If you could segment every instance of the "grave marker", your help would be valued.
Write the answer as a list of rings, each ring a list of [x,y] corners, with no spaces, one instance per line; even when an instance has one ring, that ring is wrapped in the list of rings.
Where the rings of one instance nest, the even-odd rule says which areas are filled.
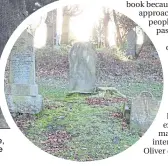
[[[82,43],[78,42],[80,43],[75,43],[71,50],[69,54],[70,75],[70,81],[69,88],[70,92],[86,93],[90,93],[94,92],[95,88],[96,76],[96,53],[92,46],[92,44],[85,42],[87,43]]]
[[[126,49],[126,56],[131,57],[135,57],[136,55],[136,50],[137,36],[136,32],[132,29],[132,30],[129,31],[126,38],[127,42]]]
[[[9,59],[10,57],[10,70],[9,83],[6,88],[6,97],[9,109],[12,112],[31,113],[31,114],[40,112],[42,108],[42,98],[38,93],[38,86],[35,82],[35,57],[33,43],[33,37],[31,33],[26,30],[25,30],[18,39],[15,44],[12,50]]]
[[[138,132],[142,132],[142,133],[146,132],[152,123],[158,111],[159,107],[159,102],[156,101],[153,97],[151,93],[147,92],[142,92],[139,96],[132,100],[131,112],[130,119],[130,129]]]

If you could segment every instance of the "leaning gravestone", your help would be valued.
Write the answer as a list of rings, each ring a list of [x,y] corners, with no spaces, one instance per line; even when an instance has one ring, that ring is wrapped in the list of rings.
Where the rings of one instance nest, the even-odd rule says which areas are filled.
[[[42,98],[38,93],[38,87],[36,83],[35,82],[35,57],[33,43],[33,37],[31,33],[26,30],[25,30],[16,42],[11,52],[9,62],[10,68],[9,79],[9,83],[6,88],[6,97],[9,109],[11,112],[32,113],[38,113],[42,108]]]
[[[136,50],[137,36],[136,32],[132,29],[132,30],[129,31],[126,37],[126,56],[131,57],[135,57],[136,55]]]
[[[142,92],[138,97],[132,100],[131,112],[130,119],[130,128],[133,132],[134,131],[142,133],[146,132],[152,123],[158,111],[159,107],[159,102],[154,99],[153,98],[152,94],[148,92]]]
[[[96,53],[94,49],[93,48],[92,44],[91,44],[87,42],[83,43],[78,42],[80,43],[75,43],[71,49],[69,55],[70,74],[70,78],[69,89],[71,93],[76,93],[74,92],[81,93],[90,93],[94,92],[95,88],[96,76]]]

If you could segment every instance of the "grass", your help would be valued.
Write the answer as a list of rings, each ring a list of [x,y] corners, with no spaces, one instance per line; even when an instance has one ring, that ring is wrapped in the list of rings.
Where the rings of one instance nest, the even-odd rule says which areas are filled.
[[[95,107],[91,107],[87,105],[81,104],[74,104],[71,111],[68,111],[66,106],[62,108],[55,110],[44,110],[37,115],[37,119],[32,126],[27,132],[28,137],[35,143],[39,142],[39,138],[43,140],[40,141],[45,141],[47,138],[44,133],[52,131],[62,130],[66,130],[71,136],[71,140],[66,143],[67,149],[52,154],[59,157],[81,161],[92,160],[96,160],[106,158],[117,154],[126,149],[133,144],[139,139],[139,135],[131,135],[130,131],[127,129],[123,131],[122,128],[122,119],[115,119],[109,116],[117,110],[112,107],[101,107],[103,108]],[[35,134],[35,131],[38,131],[38,133]]]
[[[123,103],[115,103],[109,106],[105,105],[94,105],[86,102],[86,98],[91,96],[75,94],[67,96],[68,90],[66,89],[67,83],[68,61],[67,56],[69,47],[61,47],[61,50],[54,50],[54,54],[51,54],[53,50],[48,48],[39,50],[36,50],[37,69],[37,75],[38,77],[37,82],[39,86],[39,93],[44,97],[44,109],[25,125],[23,123],[24,128],[23,129],[24,134],[37,146],[43,150],[55,156],[67,159],[81,161],[100,160],[117,154],[123,151],[135,143],[139,139],[139,135],[136,133],[131,133],[128,126],[123,119],[122,116],[115,116],[118,115],[122,115],[123,109]],[[136,62],[123,58],[121,50],[109,49],[97,49],[97,52],[100,53],[99,58],[100,64],[98,70],[100,73],[98,74],[99,82],[103,87],[106,84],[117,88],[120,92],[128,97],[132,98],[138,95],[143,91],[150,91],[157,100],[161,100],[163,85],[155,80],[153,76],[161,77],[156,72],[160,70],[157,64],[147,63],[150,59],[146,59],[143,61]],[[114,97],[106,93],[105,98]],[[21,126],[25,118],[22,118],[20,124]],[[150,67],[155,65],[155,69]],[[153,80],[150,82],[145,80]],[[126,60],[130,63],[125,62]]]
[[[154,82],[145,82],[141,83],[135,82],[130,82],[130,83],[123,80],[119,83],[114,83],[114,87],[117,87],[118,90],[125,95],[129,97],[135,97],[141,93],[143,91],[147,91],[152,93],[154,98],[158,99],[156,100],[161,100],[162,97],[163,85],[162,83]],[[39,93],[43,96],[50,99],[59,100],[63,101],[61,100],[69,101],[73,100],[73,101],[77,99],[78,101],[80,97],[79,95],[75,95],[68,98],[66,98],[67,93],[68,95],[68,90],[67,90],[64,88],[60,88],[53,86],[48,86],[42,85],[40,86],[39,87]]]
[[[141,93],[143,91],[147,91],[153,94],[153,97],[158,100],[161,100],[162,96],[163,86],[163,84],[156,82],[148,82],[150,83],[146,82],[140,83],[135,82],[129,83],[125,84],[127,83],[122,82],[119,88],[118,88],[120,92],[121,92],[127,96],[131,97],[135,97]]]
[[[122,132],[121,119],[115,121],[111,118],[109,117],[109,113],[114,111],[116,111],[111,109],[105,108],[91,108],[87,106],[81,105],[80,105],[78,109],[73,113],[63,122],[60,124],[67,126],[67,131],[71,133],[73,137],[71,141],[68,144],[69,149],[76,149],[70,153],[67,150],[64,154],[64,158],[66,155],[66,158],[70,159],[74,157],[75,155],[75,159],[78,160],[82,161],[89,160],[89,158],[96,159],[101,159],[106,158],[118,153],[123,150],[127,147],[130,146],[130,142],[125,138],[127,137],[128,139],[129,131]],[[117,138],[119,142],[115,144],[114,143],[114,139]],[[69,123],[71,124],[69,127]]]
[[[136,142],[139,138],[139,134],[131,134],[128,128],[128,126],[123,129],[123,121],[122,117],[118,118],[114,118],[113,114],[122,112],[121,104],[117,104],[110,106],[103,106],[89,105],[83,102],[87,96],[85,95],[71,95],[67,97],[65,92],[62,93],[61,89],[57,89],[52,87],[47,87],[41,86],[40,91],[43,96],[49,100],[57,101],[62,102],[62,106],[55,109],[46,109],[42,111],[36,115],[36,120],[29,126],[25,132],[26,136],[36,145],[45,151],[55,156],[67,159],[81,161],[99,160],[105,158],[110,157],[123,151],[129,147]],[[58,132],[59,131],[65,131],[71,138],[65,141],[61,145],[61,147],[64,147],[51,152],[46,149],[46,144],[43,143],[49,140],[49,136],[54,132]],[[54,144],[52,148],[54,150]],[[52,143],[49,145],[52,146]]]
[[[109,105],[94,104],[86,99],[89,98],[101,98],[105,99],[119,97],[120,93],[112,93],[108,91],[102,91],[98,94],[92,94],[91,96],[87,94],[69,94],[65,86],[61,87],[56,84],[49,85],[42,83],[44,84],[39,84],[39,93],[44,97],[44,110],[37,114],[33,120],[24,128],[23,133],[37,146],[48,153],[58,157],[71,160],[84,161],[100,160],[117,154],[125,150],[134,144],[141,137],[136,133],[131,133],[128,125],[122,116],[124,103],[113,103]],[[120,83],[114,83],[113,86],[120,92],[130,98],[137,96],[143,91],[150,91],[157,100],[161,100],[162,84],[155,82],[150,82],[150,83],[143,81],[143,83],[120,80]],[[20,122],[24,122],[22,118]],[[122,115],[120,116],[114,116],[116,115]]]
[[[121,113],[122,109],[120,104],[116,104],[111,106],[96,106],[88,105],[83,102],[87,96],[83,95],[74,94],[74,95],[67,96],[67,92],[60,88],[40,86],[40,93],[47,98],[51,100],[57,100],[63,102],[63,107],[58,108],[53,110],[49,109],[44,110],[39,114],[37,116],[37,120],[33,126],[33,128],[28,130],[28,136],[33,135],[34,129],[38,130],[40,137],[44,140],[48,138],[44,136],[44,132],[55,131],[60,130],[64,130],[71,136],[70,140],[65,142],[64,145],[66,145],[66,150],[61,150],[58,152],[52,152],[52,154],[59,157],[68,159],[73,160],[83,161],[94,160],[98,160],[110,157],[123,151],[135,143],[139,139],[139,135],[135,133],[131,134],[128,128],[122,129],[123,118],[115,118],[110,115],[117,112]],[[127,96],[133,97],[137,96],[141,92],[146,90],[152,93],[157,100],[161,99],[162,84],[156,83],[144,83],[132,82],[130,83],[122,81],[118,89],[118,90]],[[36,140],[33,136],[32,140]]]
[[[131,133],[127,124],[123,129],[123,124],[126,124],[122,117],[118,117],[112,116],[116,114],[121,114],[123,110],[123,103],[115,103],[109,106],[101,105],[93,105],[86,102],[86,98],[96,96],[100,96],[95,94],[91,96],[89,95],[76,94],[68,95],[68,91],[65,87],[63,88],[57,86],[41,84],[39,87],[39,92],[44,98],[44,104],[48,106],[42,111],[36,115],[36,120],[32,122],[24,132],[25,134],[32,142],[43,150],[55,156],[62,158],[71,160],[84,161],[98,160],[113,156],[125,150],[139,140],[140,136],[136,133]],[[134,97],[138,95],[143,91],[148,91],[152,93],[157,100],[161,100],[162,84],[155,82],[145,82],[141,83],[137,82],[127,82],[123,80],[119,83],[113,85],[122,93],[128,97]],[[105,98],[116,97],[116,94],[107,93],[109,94],[104,95]]]
[[[51,99],[61,100],[65,98],[68,92],[66,89],[62,88],[58,88],[54,86],[49,86],[41,85],[40,87],[39,85],[39,90],[40,94],[46,98]]]

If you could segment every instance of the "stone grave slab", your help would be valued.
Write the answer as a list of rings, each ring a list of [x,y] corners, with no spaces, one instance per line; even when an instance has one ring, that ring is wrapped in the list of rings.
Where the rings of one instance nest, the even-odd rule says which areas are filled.
[[[132,30],[129,31],[126,37],[126,43],[127,41],[126,46],[126,56],[131,57],[135,57],[136,55],[136,50],[137,36],[136,32],[132,29]]]
[[[9,109],[11,112],[32,113],[39,113],[42,108],[42,98],[38,93],[38,86],[35,82],[35,57],[33,43],[33,38],[32,34],[25,30],[18,39],[12,49],[9,59],[10,68],[9,79],[9,83],[6,87],[5,89],[6,97]]]
[[[78,42],[80,43],[75,43],[71,49],[69,55],[69,63],[70,69],[69,78],[70,82],[69,85],[69,91],[72,93],[93,93],[95,89],[96,75],[96,60],[97,58],[96,53],[91,43],[85,42],[86,43]]]

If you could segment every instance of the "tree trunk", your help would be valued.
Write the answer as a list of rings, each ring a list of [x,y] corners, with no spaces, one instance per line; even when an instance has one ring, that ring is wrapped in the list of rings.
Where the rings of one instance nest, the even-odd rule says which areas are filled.
[[[109,46],[108,37],[108,25],[104,27],[104,31],[105,39],[105,47],[108,47]]]
[[[121,44],[122,46],[122,40],[119,28],[117,21],[115,10],[113,10],[113,14],[114,22],[116,26],[117,36],[116,35],[117,39],[116,42],[117,40],[117,44],[118,48]]]
[[[68,15],[64,15],[63,18],[62,30],[61,41],[62,44],[68,44],[69,42],[69,35],[70,21],[70,16]]]
[[[146,46],[145,39],[146,35],[148,37],[144,31],[143,33],[143,42],[139,49],[139,50],[136,51],[136,58],[138,58],[144,46],[145,44]]]
[[[105,47],[108,47],[109,46],[108,37],[108,26],[110,19],[110,13],[108,12],[106,13],[104,13],[104,22],[103,20],[104,24],[104,33],[105,43]]]

